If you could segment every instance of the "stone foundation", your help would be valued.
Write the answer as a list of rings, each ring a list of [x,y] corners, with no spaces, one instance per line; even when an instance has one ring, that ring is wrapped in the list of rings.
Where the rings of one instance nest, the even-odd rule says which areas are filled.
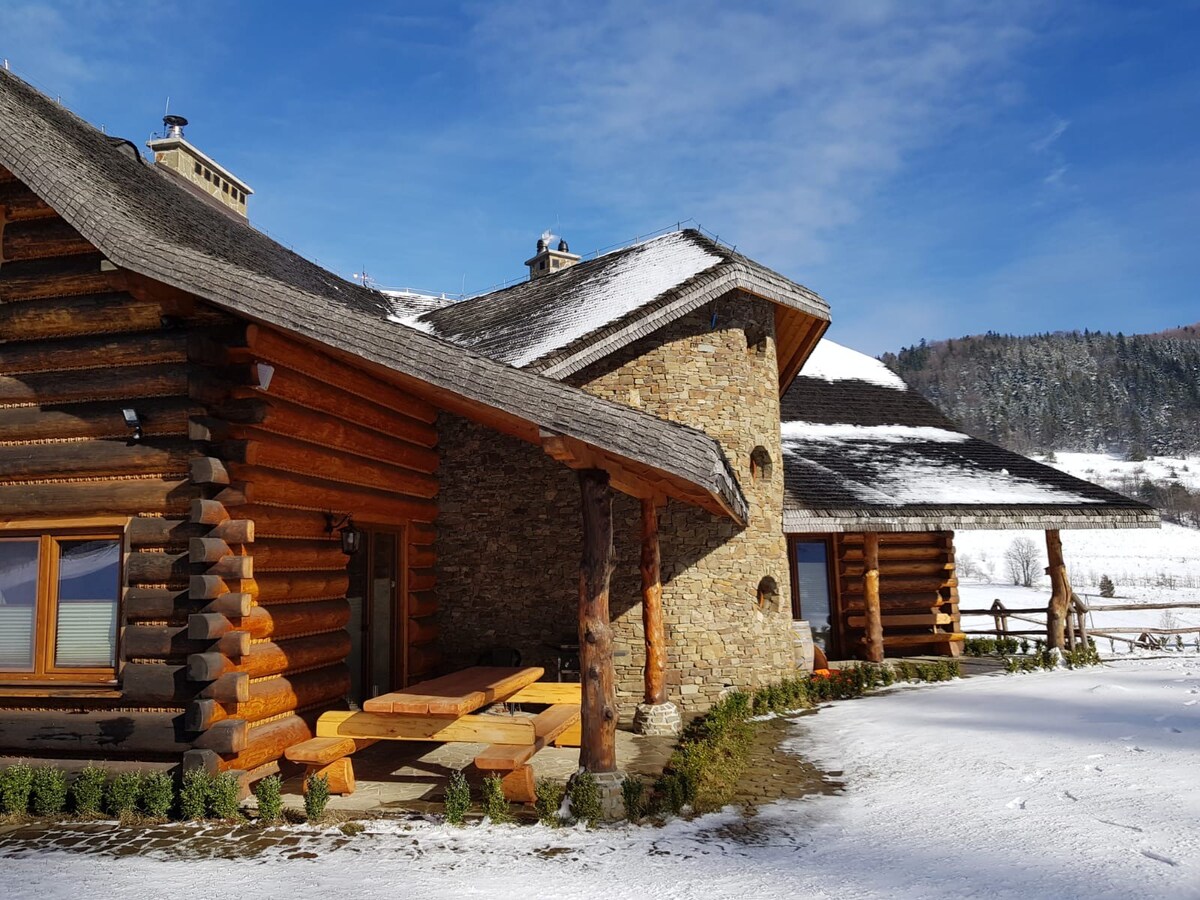
[[[678,735],[682,729],[682,718],[676,705],[670,702],[659,704],[638,704],[635,710],[633,721],[633,728],[636,733],[647,736],[669,736]]]

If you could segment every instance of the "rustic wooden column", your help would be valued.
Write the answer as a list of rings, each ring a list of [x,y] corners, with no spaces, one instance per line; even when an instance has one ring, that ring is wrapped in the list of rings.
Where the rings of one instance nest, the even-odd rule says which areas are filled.
[[[641,503],[641,553],[640,570],[641,578],[645,648],[644,689],[644,704],[657,705],[665,703],[667,698],[665,680],[666,656],[662,601],[662,588],[660,574],[661,559],[658,535],[658,505],[653,498],[642,498]]]
[[[609,593],[614,554],[613,544],[612,493],[607,472],[597,469],[584,469],[579,471],[582,504],[583,546],[579,583],[579,635],[582,688],[580,766],[591,773],[611,773],[616,771],[615,740],[617,713],[612,637],[609,615]]]
[[[884,661],[884,651],[879,582],[879,534],[874,532],[864,533],[864,561],[863,588],[865,631],[864,637],[866,659],[871,662],[880,663]]]
[[[1065,643],[1065,626],[1073,590],[1070,584],[1063,556],[1060,532],[1056,530],[1046,530],[1046,539],[1048,558],[1048,565],[1045,571],[1050,577],[1052,594],[1047,609],[1047,646],[1061,650],[1067,649]]]

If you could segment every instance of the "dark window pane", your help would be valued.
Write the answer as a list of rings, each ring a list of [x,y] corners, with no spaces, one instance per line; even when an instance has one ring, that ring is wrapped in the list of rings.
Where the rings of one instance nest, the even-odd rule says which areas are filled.
[[[0,671],[30,671],[34,664],[34,638],[36,627],[37,583],[39,563],[39,541],[36,537],[11,540],[0,540]]]
[[[823,541],[795,542],[797,590],[800,608],[796,616],[809,622],[815,643],[823,649],[827,647],[831,625],[830,591],[827,558],[827,544]]]
[[[96,540],[65,540],[59,542],[59,569],[55,667],[114,667],[116,655],[117,607],[119,595],[120,542],[112,539]]]

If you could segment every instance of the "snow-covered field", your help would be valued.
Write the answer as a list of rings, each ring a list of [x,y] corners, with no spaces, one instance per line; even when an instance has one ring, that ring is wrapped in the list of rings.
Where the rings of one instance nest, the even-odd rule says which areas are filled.
[[[1200,530],[1165,523],[1161,529],[1111,530],[1063,530],[1064,554],[1073,586],[1089,605],[1144,603],[1200,602]],[[1010,607],[1043,606],[1049,597],[1049,581],[1043,575],[1033,589],[1015,586],[1008,576],[1004,553],[1019,536],[1033,541],[1039,551],[1038,571],[1045,569],[1045,538],[1042,532],[1000,531],[960,531],[956,536],[956,557],[959,565],[960,595],[963,608],[986,608],[997,598]],[[1159,483],[1178,482],[1192,492],[1200,491],[1200,457],[1157,457],[1136,463],[1105,454],[1060,452],[1046,463],[1071,474],[1130,495],[1146,479]],[[1200,610],[1098,613],[1091,616],[1091,627],[1200,627]],[[1099,580],[1106,575],[1115,583],[1115,597],[1109,601],[1099,596]],[[982,627],[985,619],[968,616],[963,625],[968,629]],[[1108,651],[1107,641],[1100,641],[1101,652]],[[1196,635],[1183,638],[1194,645]]]
[[[771,804],[750,821],[734,810],[661,828],[617,828],[594,831],[479,826],[458,830],[431,823],[376,822],[346,845],[307,859],[284,859],[285,850],[246,860],[167,860],[144,856],[116,858],[57,852],[0,859],[0,881],[8,898],[157,898],[168,896],[435,898],[613,898],[789,898],[1061,898],[1200,897],[1200,793],[1194,786],[1200,755],[1200,657],[1175,656],[1167,659],[1134,659],[1087,670],[977,678],[933,686],[897,689],[870,698],[837,704],[797,720],[789,748],[845,773],[845,793]]]

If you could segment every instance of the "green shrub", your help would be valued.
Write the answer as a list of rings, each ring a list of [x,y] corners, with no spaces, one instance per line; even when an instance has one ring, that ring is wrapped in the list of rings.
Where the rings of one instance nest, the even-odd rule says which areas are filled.
[[[535,808],[540,823],[552,827],[556,827],[562,823],[559,813],[565,793],[565,785],[555,779],[543,778],[537,781],[535,788]]]
[[[115,818],[125,818],[135,813],[140,790],[141,776],[138,772],[122,772],[114,776],[107,784],[105,795],[105,806],[108,813]]]
[[[81,771],[72,784],[70,790],[71,806],[76,815],[87,817],[93,817],[100,814],[102,806],[107,775],[105,770],[90,764]]]
[[[1102,661],[1096,648],[1095,641],[1088,637],[1087,645],[1064,653],[1064,659],[1069,668],[1076,668],[1095,665],[1100,665]]]
[[[213,818],[224,820],[232,820],[241,818],[239,797],[240,793],[240,783],[237,775],[231,772],[223,772],[211,779],[208,792],[208,811]]]
[[[644,794],[645,790],[643,782],[635,776],[630,776],[623,779],[621,786],[624,806],[626,817],[630,822],[638,822],[645,814]]]
[[[61,769],[51,766],[41,766],[34,770],[31,787],[31,811],[37,816],[59,816],[65,809],[68,791],[66,776]]]
[[[22,815],[28,813],[34,773],[31,767],[23,763],[17,763],[0,772],[0,808],[5,814]]]
[[[661,775],[655,785],[653,806],[662,806],[677,816],[688,803],[688,790],[685,781],[677,772],[668,772]],[[658,798],[662,798],[660,804]]]
[[[198,820],[206,817],[208,805],[208,800],[212,779],[211,775],[204,769],[192,769],[184,773],[179,794],[179,809],[181,818],[185,820]]]
[[[281,779],[279,775],[271,775],[258,781],[254,789],[258,807],[258,816],[261,821],[268,822],[278,821],[282,815],[282,802]]]
[[[309,823],[317,823],[323,818],[326,806],[330,797],[328,777],[314,773],[308,776],[305,781],[305,790],[304,801],[306,818]]]
[[[160,819],[168,817],[174,804],[175,794],[174,780],[169,775],[163,772],[151,772],[144,775],[141,782],[139,793],[139,805],[143,813],[151,818]]]
[[[460,826],[464,823],[466,814],[469,810],[471,805],[470,787],[466,779],[460,771],[455,771],[450,776],[444,799],[446,822],[452,825]]]
[[[572,778],[567,791],[570,797],[571,816],[577,821],[582,821],[592,825],[602,818],[602,801],[599,787],[592,773],[585,771],[581,771]]]
[[[509,802],[503,793],[502,777],[495,772],[485,777],[483,784],[483,805],[485,815],[495,824],[502,824],[511,822],[513,817]]]

